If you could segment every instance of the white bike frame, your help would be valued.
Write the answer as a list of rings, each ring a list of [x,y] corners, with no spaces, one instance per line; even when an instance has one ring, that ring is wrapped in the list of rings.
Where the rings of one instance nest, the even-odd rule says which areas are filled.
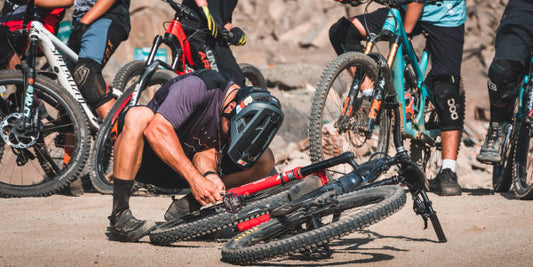
[[[29,36],[37,38],[39,47],[45,56],[52,72],[56,74],[59,83],[73,98],[79,102],[83,110],[87,116],[92,127],[98,129],[100,125],[101,121],[93,112],[86,102],[75,82],[63,58],[66,57],[74,63],[78,61],[78,55],[49,31],[45,29],[42,23],[35,20],[31,22],[31,26]],[[118,90],[113,90],[113,95],[120,96],[121,92]]]

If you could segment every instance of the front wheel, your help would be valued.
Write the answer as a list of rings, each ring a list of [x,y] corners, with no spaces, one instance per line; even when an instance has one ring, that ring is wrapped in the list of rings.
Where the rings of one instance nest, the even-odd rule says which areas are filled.
[[[243,232],[224,244],[222,248],[222,260],[235,264],[251,264],[258,261],[285,255],[291,252],[316,250],[325,245],[329,240],[336,239],[380,221],[398,211],[406,203],[406,194],[401,187],[395,185],[370,188],[339,195],[331,198],[332,202],[337,202],[337,204],[313,214],[301,209],[290,213],[284,216],[277,217],[263,224]]]
[[[522,121],[518,127],[518,131],[516,141],[514,159],[513,183],[516,196],[521,199],[528,200],[533,199],[533,137],[532,139],[533,132],[531,124],[525,121],[528,115],[525,111],[522,115]]]
[[[350,52],[341,55],[331,62],[324,71],[318,83],[316,91],[312,101],[309,131],[310,151],[311,161],[315,162],[333,157],[347,151],[352,151],[357,158],[368,157],[377,153],[387,153],[389,144],[391,129],[391,118],[389,112],[382,108],[372,129],[367,129],[368,116],[371,111],[372,96],[368,93],[378,82],[378,66],[374,59],[361,53]],[[342,173],[349,167],[344,166],[338,166],[335,171]]]
[[[2,135],[0,139],[0,195],[11,197],[28,197],[47,196],[55,193],[65,187],[79,176],[86,162],[90,147],[90,139],[87,119],[78,102],[74,99],[59,85],[46,77],[38,75],[34,84],[34,100],[32,110],[33,115],[30,124],[37,122],[38,128],[34,129],[30,126],[24,126],[22,120],[26,117],[21,113],[24,88],[24,78],[22,72],[15,70],[0,71],[0,86],[3,96],[0,100],[0,124]]]
[[[259,69],[252,65],[247,63],[240,63],[239,66],[245,77],[245,85],[259,87],[265,90],[267,90],[267,86],[264,77]]]

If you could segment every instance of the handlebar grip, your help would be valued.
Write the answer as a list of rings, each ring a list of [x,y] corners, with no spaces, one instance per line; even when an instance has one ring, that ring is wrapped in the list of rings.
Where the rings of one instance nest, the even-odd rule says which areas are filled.
[[[23,18],[23,28],[27,28],[26,27],[30,21],[32,21],[34,18],[34,13],[35,1],[33,0],[29,0],[27,5],[26,7],[26,11]]]

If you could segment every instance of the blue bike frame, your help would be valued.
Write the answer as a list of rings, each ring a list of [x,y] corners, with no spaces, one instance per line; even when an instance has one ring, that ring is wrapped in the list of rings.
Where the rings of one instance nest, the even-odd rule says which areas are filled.
[[[387,62],[392,71],[393,82],[398,102],[401,106],[402,111],[400,115],[402,123],[402,133],[416,139],[426,136],[432,138],[436,137],[440,135],[440,130],[426,130],[424,119],[425,115],[424,111],[428,100],[433,99],[424,81],[429,59],[429,52],[424,49],[420,63],[411,43],[405,31],[399,9],[391,8],[388,13],[387,18],[382,28],[382,30],[378,35],[371,37],[365,49],[365,54],[370,53],[375,43],[385,38],[391,40],[391,48],[387,60]],[[418,90],[420,90],[420,99],[413,104],[416,116],[411,119],[407,118],[405,94],[405,86],[404,71],[408,63],[408,59],[416,75]]]

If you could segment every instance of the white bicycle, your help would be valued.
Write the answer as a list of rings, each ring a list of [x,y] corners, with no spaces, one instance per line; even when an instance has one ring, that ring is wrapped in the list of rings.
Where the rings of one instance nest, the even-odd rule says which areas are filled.
[[[31,196],[45,196],[53,194],[65,187],[79,176],[87,160],[90,148],[91,129],[95,133],[102,122],[93,112],[81,94],[67,66],[65,59],[73,63],[77,62],[79,56],[45,28],[41,22],[34,20],[33,1],[29,2],[22,30],[18,34],[30,37],[21,69],[0,71],[0,137],[0,195],[20,197]],[[48,67],[45,71],[36,70],[36,60],[39,49],[46,59]],[[25,30],[29,20],[30,30]],[[119,96],[120,91],[114,93]]]

